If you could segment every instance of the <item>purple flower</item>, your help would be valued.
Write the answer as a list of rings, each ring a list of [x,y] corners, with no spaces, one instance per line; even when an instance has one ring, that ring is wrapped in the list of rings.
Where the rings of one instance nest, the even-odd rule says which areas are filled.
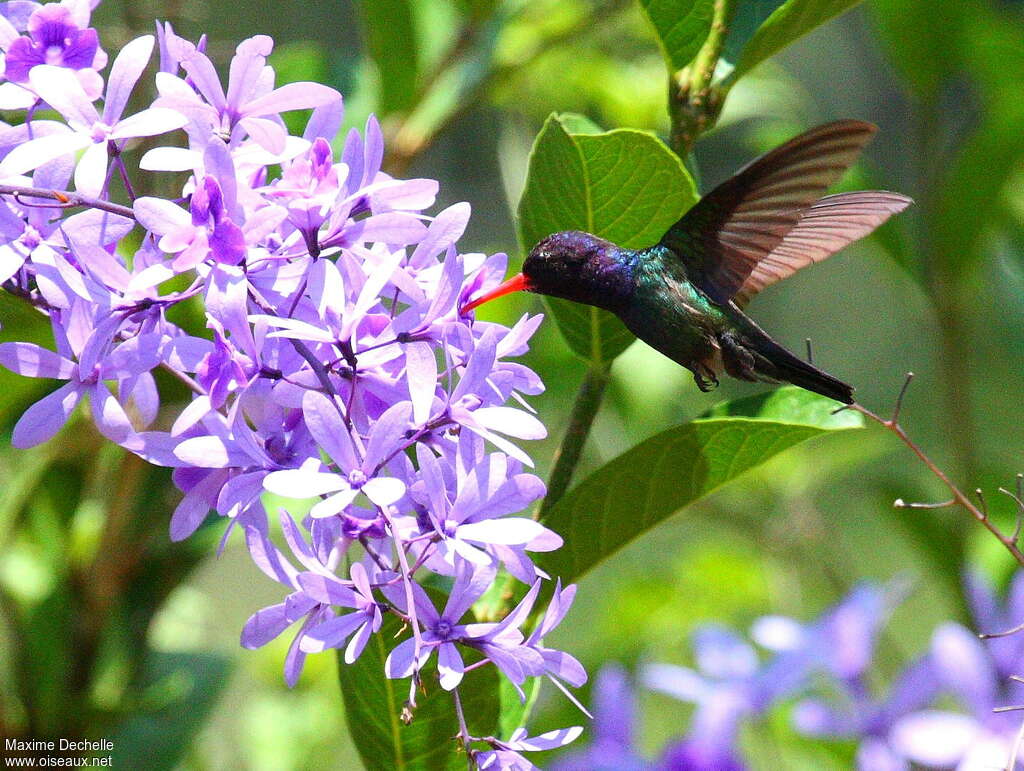
[[[583,731],[581,726],[547,732],[530,738],[524,728],[517,729],[508,740],[504,741],[491,737],[484,739],[495,748],[491,751],[478,752],[475,757],[478,768],[506,771],[534,771],[538,768],[522,756],[523,752],[543,751],[555,749],[565,746],[575,740]]]
[[[86,3],[51,3],[37,7],[28,19],[27,26],[28,36],[17,37],[4,47],[6,51],[4,76],[9,82],[27,84],[32,68],[41,65],[51,65],[74,71],[81,86],[93,98],[99,97],[102,82],[96,72],[106,65],[106,54],[100,49],[97,31],[87,27],[90,13]]]
[[[636,701],[626,672],[618,665],[606,664],[596,676],[593,695],[594,724],[591,733],[591,742],[587,748],[561,757],[553,766],[554,771],[643,771],[655,767],[638,753],[634,743]]]
[[[0,174],[19,187],[33,183],[60,193],[73,173],[77,191],[95,198],[85,213],[0,201],[0,284],[49,315],[55,350],[22,341],[0,344],[0,364],[26,376],[66,381],[23,414],[14,430],[14,444],[27,447],[52,437],[85,396],[98,428],[114,442],[154,464],[171,467],[182,496],[168,526],[176,541],[223,517],[222,545],[239,530],[257,567],[283,588],[283,600],[254,612],[242,630],[241,645],[254,649],[289,631],[284,680],[297,683],[306,655],[344,647],[344,661],[355,662],[389,613],[401,619],[406,636],[382,641],[391,650],[382,677],[409,678],[408,710],[414,712],[418,687],[460,688],[467,651],[484,655],[471,666],[494,666],[520,690],[527,678],[546,676],[562,689],[583,684],[587,674],[576,659],[543,643],[570,609],[575,589],[556,582],[548,608],[533,612],[546,576],[533,565],[531,553],[559,548],[562,538],[522,513],[546,492],[517,439],[541,438],[546,432],[525,399],[544,390],[537,375],[517,361],[542,319],[525,316],[510,328],[458,313],[471,288],[493,284],[505,270],[506,256],[459,253],[458,244],[471,214],[464,202],[431,215],[439,185],[431,180],[396,180],[381,170],[384,138],[375,119],[348,135],[338,159],[330,147],[343,119],[341,98],[332,88],[306,83],[274,87],[270,38],[254,37],[238,46],[226,90],[203,50],[160,25],[159,100],[129,118],[121,115],[151,56],[155,38],[144,36],[124,46],[111,67],[101,110],[70,69],[87,15],[70,2],[71,15],[49,10],[67,35],[63,59],[26,65],[27,84],[67,122],[33,120],[0,133]],[[109,177],[117,171],[130,194],[130,139],[184,128],[189,147],[151,150],[138,163],[145,168],[190,172],[177,198],[137,197],[129,209],[109,201]],[[470,608],[497,580],[500,567],[529,587],[519,604],[499,620],[478,621]],[[559,746],[576,735],[573,730],[529,739],[521,731],[480,756],[490,765],[516,761],[522,751]],[[299,521],[278,511],[285,546],[271,543],[267,493],[309,503]],[[163,404],[151,371],[159,367],[189,390],[187,404]],[[184,331],[173,313],[185,300],[201,306],[205,332]],[[302,136],[289,136],[281,111],[314,109]],[[435,603],[422,584],[435,576],[455,577],[449,596]],[[420,670],[437,653],[439,679],[428,683]],[[0,20],[0,43],[19,37]],[[32,42],[52,34],[38,27]],[[136,225],[142,239],[125,238]]]
[[[75,184],[78,191],[90,195],[98,195],[105,185],[111,144],[121,146],[129,139],[166,133],[184,126],[187,118],[176,111],[160,107],[149,108],[127,118],[121,117],[132,90],[150,58],[154,42],[153,36],[143,36],[125,46],[114,61],[106,90],[103,113],[99,113],[74,74],[67,69],[46,65],[33,68],[29,76],[33,89],[68,121],[69,129],[25,142],[8,154],[0,164],[0,176],[6,177],[27,172],[64,155],[85,149],[75,169]]]

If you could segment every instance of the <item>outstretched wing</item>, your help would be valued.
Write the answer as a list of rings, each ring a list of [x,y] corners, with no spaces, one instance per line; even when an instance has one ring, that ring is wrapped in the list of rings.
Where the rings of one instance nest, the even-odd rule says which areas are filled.
[[[752,297],[766,287],[786,278],[807,265],[821,261],[853,242],[867,235],[895,214],[900,212],[912,203],[912,199],[900,194],[884,191],[861,191],[824,197],[805,210],[796,224],[770,253],[758,262],[732,299],[740,307],[744,307]]]
[[[660,243],[673,251],[685,262],[692,281],[717,302],[725,304],[739,291],[758,263],[774,251],[798,222],[803,212],[821,197],[855,160],[866,143],[877,130],[874,125],[862,121],[844,120],[823,125],[807,131],[751,163],[700,200],[663,237]]]

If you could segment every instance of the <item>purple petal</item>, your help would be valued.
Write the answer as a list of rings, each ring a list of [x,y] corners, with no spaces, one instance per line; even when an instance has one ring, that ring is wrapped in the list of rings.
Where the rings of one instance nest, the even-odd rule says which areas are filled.
[[[218,76],[212,62],[204,55],[198,52],[182,62],[182,66],[189,75],[192,81],[209,103],[219,111],[223,111],[226,105],[226,99]]]
[[[74,178],[76,191],[92,196],[99,196],[106,180],[109,158],[108,153],[108,146],[105,141],[89,145],[81,156],[75,169]]]
[[[266,644],[280,635],[293,621],[289,619],[285,609],[285,602],[261,609],[249,617],[243,628],[241,635],[241,646],[247,649],[256,649]]]
[[[414,670],[414,660],[415,642],[413,638],[409,638],[395,647],[388,656],[385,663],[385,673],[389,679],[403,678],[411,676]],[[427,658],[421,653],[421,661]]]
[[[569,728],[553,730],[534,737],[524,737],[508,743],[521,751],[541,751],[554,749],[568,745],[582,734],[583,730],[582,726],[574,726]]]
[[[216,468],[243,467],[249,465],[250,458],[245,452],[234,446],[225,438],[217,436],[201,436],[187,439],[178,444],[174,451],[175,456],[188,464],[203,468]]]
[[[315,519],[334,516],[350,505],[359,492],[353,488],[345,488],[339,492],[317,503],[310,509],[309,516]]]
[[[68,383],[30,406],[18,421],[13,430],[11,445],[19,449],[26,449],[37,445],[53,437],[63,426],[73,411],[82,396],[77,383]]]
[[[224,472],[215,471],[206,474],[200,482],[187,492],[176,508],[172,516],[170,524],[170,539],[175,542],[181,541],[193,534],[206,518],[212,509],[218,492],[225,481]]]
[[[987,652],[981,641],[967,629],[957,624],[949,622],[942,625],[933,633],[931,655],[934,671],[940,682],[957,694],[978,716],[987,715],[996,704],[997,676]]]
[[[471,213],[469,203],[459,203],[449,207],[438,214],[429,227],[426,235],[419,243],[409,260],[410,264],[416,267],[425,267],[429,265],[431,260],[456,242],[463,235]]]
[[[300,499],[306,499],[348,488],[347,482],[337,474],[327,473],[305,468],[274,471],[264,478],[264,488],[271,492],[284,497]]]
[[[382,462],[395,451],[399,449],[406,440],[405,433],[409,426],[413,406],[408,402],[399,402],[388,409],[377,421],[372,428],[367,444],[363,468],[368,472]]]
[[[338,410],[326,395],[320,392],[309,390],[303,396],[303,415],[304,421],[312,436],[329,457],[346,469],[355,469],[358,465],[352,446],[351,438]]]
[[[314,110],[306,126],[303,137],[311,142],[319,137],[331,142],[337,135],[343,122],[344,110],[342,98],[339,96],[336,100],[319,106]]]
[[[437,384],[437,364],[433,348],[428,343],[415,342],[405,345],[406,372],[409,391],[413,409],[413,422],[418,425],[426,423],[430,417]]]
[[[336,616],[306,632],[300,644],[303,651],[307,653],[318,653],[330,648],[340,647],[347,639],[366,619],[364,614],[357,612]]]
[[[693,643],[699,669],[706,676],[716,679],[739,679],[752,676],[758,669],[757,655],[751,646],[731,630],[715,625],[708,625],[700,628],[695,634]]]
[[[242,107],[240,114],[246,116],[261,116],[299,109],[309,109],[337,102],[341,97],[335,89],[313,82],[297,82],[282,86],[269,93],[246,104]]]
[[[10,370],[24,376],[67,380],[71,378],[75,367],[74,363],[54,352],[50,351],[32,343],[22,342],[0,343],[0,364]]]
[[[131,435],[133,431],[131,423],[126,413],[114,395],[109,391],[104,383],[98,381],[90,390],[90,400],[93,418],[98,429],[104,436],[116,443],[121,443]]]
[[[169,132],[185,126],[188,118],[175,110],[161,107],[152,107],[141,111],[118,122],[113,128],[109,135],[109,139],[122,139],[153,136]]]
[[[344,659],[347,664],[352,664],[360,656],[366,645],[372,633],[379,628],[379,616],[376,625],[377,629],[368,621],[364,622],[358,629],[346,648]]]
[[[361,488],[362,492],[375,504],[382,507],[391,505],[401,499],[406,490],[405,484],[399,479],[391,477],[378,477],[370,478]]]
[[[891,744],[898,754],[916,763],[932,768],[947,768],[953,766],[961,759],[980,732],[980,727],[974,719],[965,715],[936,710],[929,710],[911,714],[899,720],[889,736]]]
[[[148,63],[154,46],[154,39],[152,35],[146,35],[135,39],[124,46],[111,66],[104,102],[103,122],[109,125],[116,123],[120,118],[137,82]]]
[[[457,531],[458,538],[483,543],[493,543],[507,545],[524,545],[543,532],[544,528],[540,523],[530,519],[522,518],[505,518],[493,520],[487,520],[458,526]]]
[[[23,174],[69,153],[73,153],[92,144],[91,139],[85,135],[69,131],[63,131],[27,141],[14,148],[0,163],[0,178]]]
[[[297,580],[304,591],[319,602],[334,605],[342,605],[348,607],[357,607],[355,594],[352,589],[344,584],[339,580],[319,573],[309,572],[303,572],[298,575]]]
[[[449,691],[453,690],[463,680],[464,666],[462,658],[454,644],[448,642],[440,644],[438,652],[438,665],[439,681],[442,688]]]
[[[278,155],[284,152],[286,148],[287,133],[286,129],[274,121],[269,119],[253,117],[245,117],[238,123],[246,132],[250,138],[271,154]]]
[[[488,429],[521,439],[544,439],[547,435],[546,428],[538,419],[524,411],[509,407],[483,407],[474,411],[473,416],[482,425]]]
[[[73,71],[58,66],[44,65],[34,67],[29,74],[33,90],[77,128],[88,129],[101,120],[99,114]]]

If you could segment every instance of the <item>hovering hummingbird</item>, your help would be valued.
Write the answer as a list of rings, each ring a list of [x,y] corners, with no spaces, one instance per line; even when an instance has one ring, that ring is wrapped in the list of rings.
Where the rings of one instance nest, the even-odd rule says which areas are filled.
[[[913,202],[907,196],[885,191],[867,191],[821,196],[840,178],[878,128],[870,123],[845,119],[813,128],[752,162],[701,199],[652,246],[634,251],[583,231],[565,231],[548,236],[531,249],[521,273],[462,307],[462,313],[510,292],[524,290],[592,305],[615,313],[636,336],[691,371],[701,392],[716,388],[721,371],[745,381],[788,382],[845,403],[852,403],[854,388],[794,355],[776,342],[742,311],[755,294],[807,265],[822,260],[869,233]]]

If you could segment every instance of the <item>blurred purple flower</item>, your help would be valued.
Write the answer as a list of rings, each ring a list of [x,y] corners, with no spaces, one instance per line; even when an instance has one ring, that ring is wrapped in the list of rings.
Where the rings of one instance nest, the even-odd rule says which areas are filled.
[[[553,771],[644,771],[655,768],[653,764],[642,757],[635,748],[636,710],[635,698],[626,671],[616,664],[606,664],[597,675],[593,691],[592,708],[594,717],[590,743],[587,748],[560,757],[552,767]]]

